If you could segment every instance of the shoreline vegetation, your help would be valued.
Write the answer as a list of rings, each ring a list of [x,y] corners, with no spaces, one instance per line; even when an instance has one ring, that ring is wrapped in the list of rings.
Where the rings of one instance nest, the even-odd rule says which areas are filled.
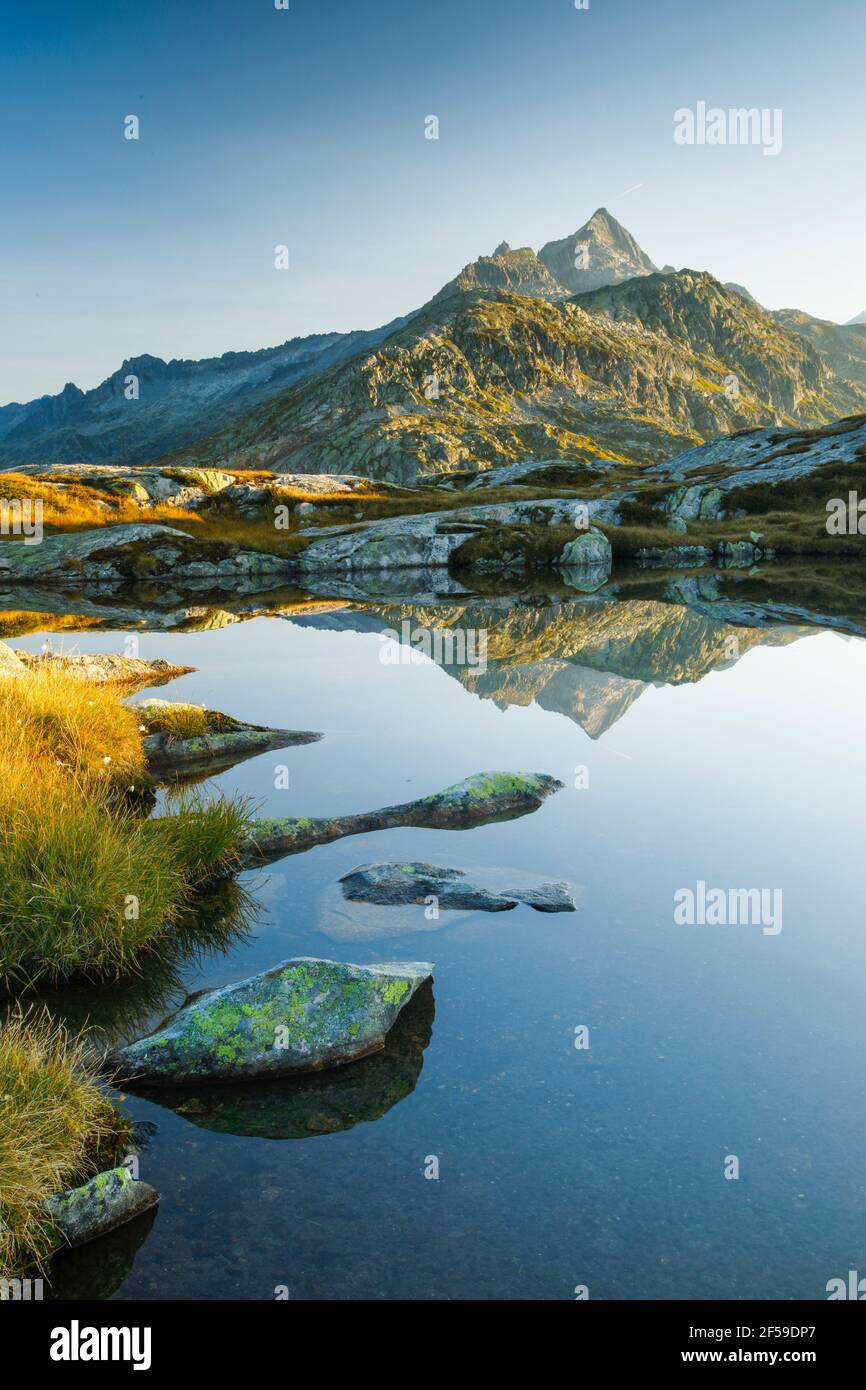
[[[93,1027],[74,1035],[43,1005],[22,1003],[37,989],[58,995],[87,981],[114,987],[170,962],[186,931],[193,940],[196,903],[205,902],[203,931],[225,937],[227,913],[207,911],[208,894],[221,884],[235,886],[246,910],[245,893],[234,877],[242,869],[340,837],[399,824],[460,829],[533,812],[562,785],[546,774],[482,773],[414,802],[332,819],[257,820],[246,798],[205,797],[162,776],[192,767],[321,738],[314,732],[260,728],[197,706],[151,699],[129,705],[124,699],[148,680],[141,662],[130,671],[125,658],[52,655],[26,660],[0,643],[0,1244],[0,1281],[20,1278],[64,1245],[90,1240],[154,1205],[159,1194],[130,1175],[120,1159],[133,1138],[130,1125],[108,1096],[113,1056],[97,1046]],[[293,1073],[340,1065],[381,1048],[400,1011],[433,967],[393,961],[373,968],[304,960],[286,963],[248,983],[252,1004],[226,1018],[222,990],[211,991],[218,1012],[195,1035],[202,1057],[187,1080],[221,1060],[227,1079],[286,1069],[274,1038],[274,1025],[284,1021],[295,1039]],[[172,786],[165,814],[153,816],[155,777]],[[185,670],[154,661],[152,680]],[[255,1060],[242,1056],[245,1034]]]
[[[64,1238],[47,1205],[54,1196],[111,1168],[132,1142],[132,1126],[105,1094],[97,1067],[85,1037],[73,1037],[43,1009],[16,1007],[0,1026],[0,1280],[17,1279],[42,1266]]]
[[[178,814],[151,819],[141,816],[141,795],[150,788],[140,718],[115,687],[94,685],[60,666],[44,666],[0,679],[0,877],[4,885],[0,929],[0,985],[27,988],[83,977],[115,977],[137,968],[148,953],[159,949],[165,930],[180,921],[196,888],[220,870],[234,864],[249,832],[250,816],[247,804],[217,797],[205,802],[191,794]]]
[[[615,566],[737,567],[780,558],[851,559],[863,556],[857,489],[866,490],[866,414],[816,428],[748,430],[718,438],[660,463],[640,466],[615,460],[525,460],[518,465],[420,478],[412,487],[373,481],[347,474],[290,475],[262,470],[231,471],[153,465],[145,469],[92,465],[3,474],[0,511],[0,577],[19,585],[158,582],[185,576],[200,583],[276,582],[280,576],[302,579],[410,568],[441,568],[456,575],[570,569],[587,571],[600,584]]]

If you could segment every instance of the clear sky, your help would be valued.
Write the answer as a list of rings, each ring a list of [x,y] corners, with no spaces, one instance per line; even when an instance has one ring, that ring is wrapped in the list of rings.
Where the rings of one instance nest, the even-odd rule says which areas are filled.
[[[376,326],[421,304],[468,261],[505,240],[535,247],[575,231],[600,204],[620,218],[658,265],[691,266],[743,284],[770,308],[792,306],[842,321],[866,308],[866,176],[865,0],[592,0],[584,12],[570,0],[291,0],[288,12],[264,0],[0,0],[0,404],[60,390],[67,381],[91,388],[133,354],[197,357],[270,345],[311,332]],[[783,152],[766,157],[759,146],[676,146],[673,112],[702,100],[710,106],[781,108]],[[274,269],[275,245],[290,247],[290,270]],[[124,117],[140,117],[140,140],[123,138]],[[439,141],[423,138],[427,115],[440,118]]]

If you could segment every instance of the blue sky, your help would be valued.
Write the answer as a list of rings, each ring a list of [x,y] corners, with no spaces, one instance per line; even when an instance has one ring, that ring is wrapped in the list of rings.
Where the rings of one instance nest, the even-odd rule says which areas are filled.
[[[866,140],[866,6],[858,0],[733,0],[713,6],[689,0],[592,0],[586,12],[569,0],[291,0],[287,13],[268,0],[77,0],[73,3],[0,1],[0,404],[60,390],[66,381],[93,387],[129,356],[197,357],[276,344],[299,334],[374,326],[421,304],[468,261],[502,241],[535,247],[573,231],[601,204],[621,219],[658,265],[692,266],[744,284],[768,307],[794,306],[841,321],[866,308],[864,144]],[[712,106],[782,108],[784,144],[775,159],[753,146],[675,146],[673,112],[701,100]],[[274,270],[274,246],[290,246],[290,270]],[[141,140],[123,139],[123,120],[140,116]],[[439,117],[440,140],[424,140],[424,117]]]

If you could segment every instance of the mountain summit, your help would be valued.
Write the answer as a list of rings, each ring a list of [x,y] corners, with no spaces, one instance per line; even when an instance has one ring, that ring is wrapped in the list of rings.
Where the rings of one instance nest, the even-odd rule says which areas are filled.
[[[577,232],[560,240],[547,243],[537,255],[555,279],[573,294],[586,292],[639,276],[656,272],[657,268],[628,231],[604,208],[599,208]]]

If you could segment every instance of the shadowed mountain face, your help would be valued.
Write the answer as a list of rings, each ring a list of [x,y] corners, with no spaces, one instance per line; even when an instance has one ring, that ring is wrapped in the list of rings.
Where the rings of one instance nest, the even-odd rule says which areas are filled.
[[[131,358],[96,388],[84,392],[70,382],[58,396],[46,396],[23,405],[15,403],[0,407],[0,471],[28,464],[105,463],[140,464],[193,441],[287,387],[376,343],[406,321],[401,319],[373,331],[314,335],[255,352],[229,352],[215,359],[166,361],[149,355]],[[137,381],[138,399],[127,398],[131,377]]]
[[[623,600],[593,596],[583,599],[551,601],[542,606],[508,599],[477,599],[462,605],[366,607],[333,614],[289,619],[320,629],[388,633],[406,645],[419,647],[419,633],[486,633],[486,662],[455,662],[447,643],[430,645],[431,657],[470,692],[503,706],[534,704],[576,722],[591,738],[598,738],[620,720],[649,684],[692,684],[712,672],[732,665],[753,646],[783,646],[813,631],[805,626],[743,627],[678,604],[641,599]]]
[[[780,310],[771,314],[784,328],[802,335],[812,346],[827,366],[840,378],[866,389],[866,314],[844,326],[815,318],[798,310]]]

